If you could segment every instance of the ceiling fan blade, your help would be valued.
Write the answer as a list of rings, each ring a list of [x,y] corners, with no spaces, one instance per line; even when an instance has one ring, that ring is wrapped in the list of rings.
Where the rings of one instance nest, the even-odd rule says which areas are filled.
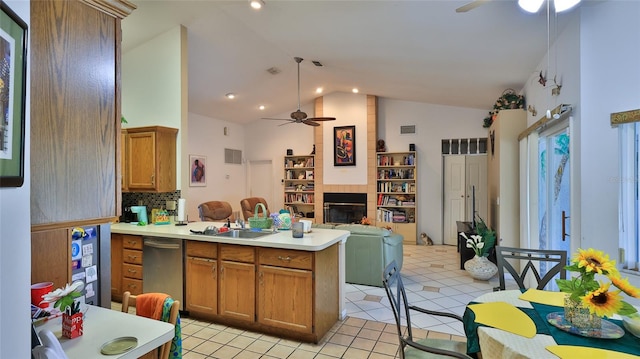
[[[278,125],[278,126],[282,126],[287,125],[292,123],[296,123],[296,121],[290,121],[283,123]]]
[[[332,121],[337,119],[333,117],[313,117],[315,118],[310,118],[307,120],[318,121]]]
[[[460,7],[455,10],[457,13],[462,13],[467,12],[489,1],[490,0],[476,0]]]
[[[294,122],[296,121],[288,118],[262,118],[260,119],[267,120],[272,120],[289,121]]]
[[[312,119],[305,119],[307,120],[303,120],[302,123],[312,126],[320,126],[320,124],[311,120]]]

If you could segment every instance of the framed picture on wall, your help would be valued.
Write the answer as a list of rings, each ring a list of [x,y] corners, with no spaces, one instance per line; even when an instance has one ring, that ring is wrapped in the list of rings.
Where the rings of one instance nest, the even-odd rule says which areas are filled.
[[[198,155],[189,155],[190,171],[190,186],[206,186],[206,156]]]
[[[21,187],[24,182],[24,158],[25,124],[26,77],[27,58],[26,54],[27,34],[27,24],[15,14],[5,3],[0,2],[0,13],[0,187]]]
[[[334,166],[356,166],[356,155],[355,126],[342,126],[340,127],[334,127]]]

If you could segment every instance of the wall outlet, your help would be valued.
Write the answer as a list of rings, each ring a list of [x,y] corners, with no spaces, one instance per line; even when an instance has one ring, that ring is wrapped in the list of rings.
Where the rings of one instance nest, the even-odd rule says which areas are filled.
[[[176,210],[176,201],[174,200],[167,200],[166,203],[166,209],[169,210]]]

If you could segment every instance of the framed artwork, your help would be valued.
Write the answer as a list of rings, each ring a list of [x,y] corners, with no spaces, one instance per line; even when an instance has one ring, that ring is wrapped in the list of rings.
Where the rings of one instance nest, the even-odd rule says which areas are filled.
[[[190,186],[206,186],[206,157],[201,155],[189,155],[190,169]]]
[[[24,158],[25,124],[26,78],[27,56],[26,52],[27,36],[27,24],[15,14],[4,2],[0,2],[0,135],[0,187],[21,187],[24,182]]]
[[[334,127],[334,166],[356,166],[356,155],[355,126],[343,126],[341,127]]]

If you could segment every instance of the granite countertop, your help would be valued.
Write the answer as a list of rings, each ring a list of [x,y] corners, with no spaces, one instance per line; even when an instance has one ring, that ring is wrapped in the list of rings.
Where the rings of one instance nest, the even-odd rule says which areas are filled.
[[[204,231],[207,226],[213,225],[220,228],[226,223],[223,222],[192,222],[182,226],[177,226],[173,224],[167,224],[159,225],[151,224],[143,226],[127,223],[112,223],[110,232],[114,233],[145,236],[150,237],[171,238],[231,244],[276,248],[291,249],[309,251],[320,251],[325,249],[338,242],[345,242],[350,234],[350,231],[331,229],[313,228],[310,233],[305,233],[303,238],[293,238],[290,230],[284,230],[268,235],[253,239],[235,238],[223,237],[191,233],[191,230],[198,231]]]

